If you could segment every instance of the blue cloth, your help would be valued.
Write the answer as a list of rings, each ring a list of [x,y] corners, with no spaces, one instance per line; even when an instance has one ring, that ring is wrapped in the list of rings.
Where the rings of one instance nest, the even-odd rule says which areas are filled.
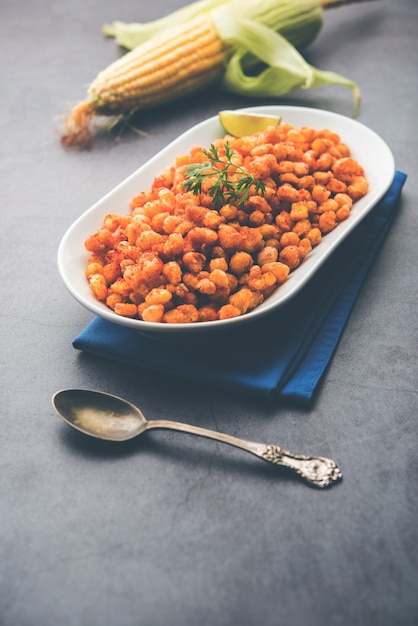
[[[338,248],[303,289],[277,312],[265,316],[261,324],[246,323],[227,335],[221,335],[219,341],[211,341],[203,345],[196,344],[192,346],[176,345],[152,339],[129,328],[96,317],[74,340],[72,345],[77,349],[119,362],[238,390],[255,393],[265,397],[280,397],[306,402],[310,402],[331,359],[367,273],[382,244],[394,218],[406,175],[397,170],[393,183],[384,197]]]

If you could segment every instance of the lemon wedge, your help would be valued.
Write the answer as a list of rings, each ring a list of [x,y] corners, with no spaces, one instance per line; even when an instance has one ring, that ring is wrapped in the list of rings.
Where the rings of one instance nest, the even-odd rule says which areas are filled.
[[[226,133],[235,137],[241,137],[264,131],[269,126],[275,126],[279,124],[281,120],[281,116],[271,116],[259,114],[241,112],[230,110],[225,110],[218,113],[219,120]]]

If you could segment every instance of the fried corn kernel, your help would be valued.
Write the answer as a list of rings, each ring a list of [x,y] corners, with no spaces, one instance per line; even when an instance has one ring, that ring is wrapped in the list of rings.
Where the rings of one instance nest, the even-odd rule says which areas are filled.
[[[355,176],[352,182],[348,185],[347,189],[348,193],[353,200],[358,200],[366,194],[368,190],[368,179],[364,176]]]
[[[223,305],[219,310],[218,315],[218,319],[222,320],[224,319],[228,319],[240,316],[242,312],[239,308],[234,306],[231,304],[226,304],[228,305]]]
[[[305,238],[301,239],[301,240],[298,247],[299,256],[300,260],[303,260],[312,249],[312,245],[308,237]]]
[[[209,269],[212,271],[216,269],[227,271],[228,269],[228,263],[226,259],[222,257],[216,257],[209,260]]]
[[[310,221],[307,217],[306,219],[302,219],[297,221],[293,227],[292,230],[294,233],[300,237],[307,235],[311,228],[311,223]]]
[[[288,231],[290,232],[286,232],[281,236],[280,241],[280,245],[284,248],[288,246],[295,246],[299,245],[300,239],[298,235],[293,231]]]
[[[198,272],[202,271],[205,263],[205,257],[202,253],[198,252],[186,252],[182,258],[182,263],[185,268],[193,274],[197,274]]]
[[[162,273],[165,278],[169,284],[173,285],[177,285],[181,282],[182,276],[182,270],[180,264],[176,261],[168,261],[163,267]]]
[[[297,245],[286,245],[280,252],[279,258],[281,262],[289,266],[291,270],[295,269],[300,263],[300,258]]]
[[[301,220],[306,220],[309,216],[308,207],[306,203],[300,201],[291,204],[290,216],[292,220],[296,221]]]
[[[120,302],[122,303],[116,303],[114,309],[115,313],[122,316],[132,318],[136,317],[138,313],[138,307],[134,304],[130,303],[126,303]]]
[[[214,321],[218,319],[218,308],[215,304],[211,303],[206,305],[201,306],[198,311],[199,317],[199,321]]]
[[[241,314],[245,313],[252,307],[253,303],[253,293],[250,289],[246,288],[242,288],[237,292],[231,295],[229,299],[229,303],[234,307],[239,310]]]
[[[275,221],[278,227],[283,231],[290,231],[294,225],[294,221],[292,220],[288,211],[282,211],[276,216]]]
[[[189,304],[182,304],[175,308],[166,312],[163,319],[167,323],[176,323],[176,324],[197,322],[199,319],[199,315],[196,306]]]
[[[272,262],[263,265],[261,269],[266,272],[270,272],[274,274],[277,284],[283,284],[287,280],[290,270],[289,266],[281,262]]]
[[[336,214],[337,221],[340,222],[345,220],[349,217],[350,213],[350,210],[347,205],[344,205],[344,206],[337,209]]]
[[[92,274],[88,276],[88,281],[91,288],[96,298],[100,301],[105,301],[108,294],[108,290],[105,278],[104,278],[103,274]]]
[[[163,304],[164,305],[171,301],[172,297],[172,293],[166,288],[161,287],[159,288],[150,289],[149,293],[145,297],[145,302],[151,305]]]
[[[234,274],[239,275],[246,273],[254,263],[253,257],[249,253],[244,251],[240,251],[233,254],[233,256],[231,257],[229,265],[230,269]]]
[[[156,322],[158,323],[162,322],[165,313],[165,309],[163,304],[148,304],[138,309],[142,312],[140,312],[141,319],[147,322]]]
[[[232,150],[232,168],[242,167],[265,183],[263,194],[252,184],[242,205],[229,201],[217,208],[210,190],[217,177],[212,175],[203,181],[201,193],[195,194],[183,188],[188,165],[208,162],[203,147],[193,146],[189,153],[177,157],[174,164],[155,177],[150,189],[140,191],[131,199],[129,215],[107,213],[100,228],[85,240],[85,248],[91,253],[85,268],[85,275],[94,296],[119,315],[155,323],[178,324],[203,322],[234,318],[252,310],[288,279],[289,274],[297,268],[325,236],[350,216],[353,204],[368,192],[369,182],[363,168],[337,134],[327,129],[318,130],[305,126],[294,128],[291,124],[283,123],[250,136],[239,138],[227,136],[214,142],[224,162],[226,140]]]
[[[110,293],[107,297],[105,303],[106,301],[106,304],[109,308],[114,310],[115,309],[115,305],[123,302],[123,297],[119,294],[114,293]]]
[[[257,264],[261,266],[267,263],[272,263],[278,260],[278,249],[273,246],[266,246],[257,254]]]
[[[91,276],[99,274],[103,274],[103,264],[97,261],[89,261],[89,262],[86,267],[85,274],[86,278],[88,278]]]
[[[322,234],[319,228],[315,227],[309,230],[307,234],[307,237],[311,243],[313,247],[317,245],[321,242],[322,238]]]
[[[337,224],[337,220],[335,211],[329,210],[321,214],[319,218],[319,227],[322,233],[327,233],[334,229]]]

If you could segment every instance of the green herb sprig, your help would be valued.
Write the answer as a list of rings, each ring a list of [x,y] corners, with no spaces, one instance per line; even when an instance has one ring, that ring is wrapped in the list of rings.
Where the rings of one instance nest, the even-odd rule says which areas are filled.
[[[208,193],[212,196],[216,210],[226,203],[236,204],[241,207],[249,198],[251,187],[255,185],[255,192],[265,193],[265,183],[243,167],[237,166],[232,162],[232,158],[235,153],[227,141],[224,145],[225,158],[219,157],[219,148],[212,143],[209,150],[202,150],[209,162],[187,165],[183,188],[197,195],[201,193],[203,181],[208,178],[215,177],[214,183],[208,189]],[[220,164],[221,168],[215,167]]]

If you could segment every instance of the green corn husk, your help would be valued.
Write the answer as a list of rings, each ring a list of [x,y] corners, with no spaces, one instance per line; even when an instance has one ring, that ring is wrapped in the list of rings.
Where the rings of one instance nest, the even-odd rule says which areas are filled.
[[[129,23],[118,21],[114,21],[112,24],[103,26],[103,33],[107,36],[114,37],[118,45],[130,50],[159,34],[165,30],[182,24],[187,21],[210,11],[230,2],[232,0],[197,0],[197,1],[183,7],[162,18],[144,23],[137,22]]]
[[[115,21],[111,24],[104,25],[103,32],[106,36],[113,37],[118,45],[130,50],[168,29],[181,24],[205,13],[210,13],[213,17],[213,11],[225,7],[225,12],[233,17],[242,13],[247,19],[257,21],[279,32],[297,48],[304,47],[313,41],[322,26],[323,14],[320,0],[264,0],[260,1],[250,0],[243,3],[232,0],[198,0],[162,18],[145,23],[137,22],[130,23]],[[341,0],[342,3],[349,0]]]
[[[326,85],[341,85],[349,88],[353,92],[356,114],[360,104],[360,92],[355,82],[334,72],[322,71],[308,64],[297,49],[306,45],[314,39],[321,28],[323,17],[322,9],[316,0],[302,0],[298,2],[288,2],[275,3],[270,0],[260,0],[256,4],[250,0],[235,0],[212,12],[211,17],[220,38],[230,46],[222,83],[225,89],[236,93],[258,97],[279,97],[298,89],[310,89]],[[261,69],[255,70],[261,63]],[[246,17],[235,17],[240,14]]]

